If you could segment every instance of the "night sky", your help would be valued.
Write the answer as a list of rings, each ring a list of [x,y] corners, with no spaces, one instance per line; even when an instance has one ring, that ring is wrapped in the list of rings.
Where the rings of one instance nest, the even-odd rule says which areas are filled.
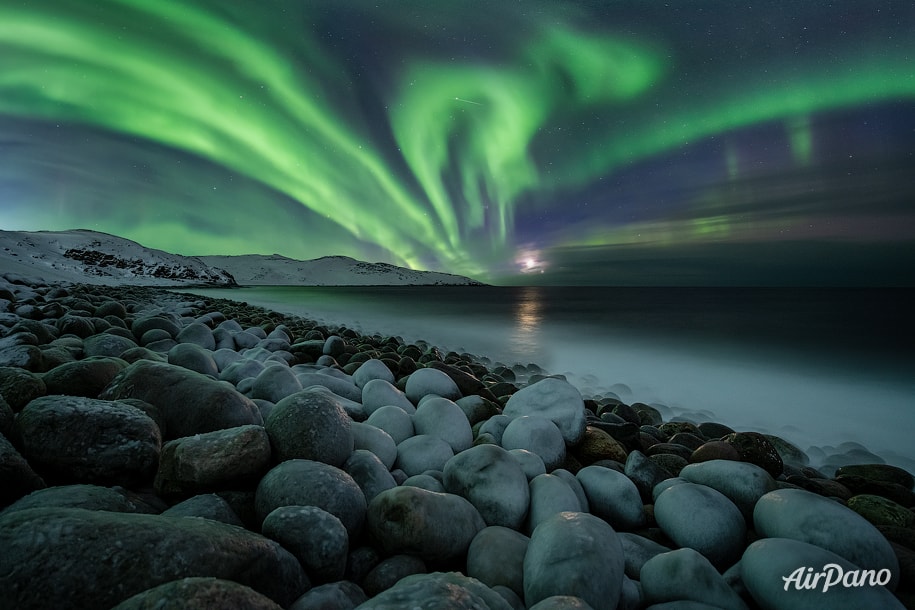
[[[0,228],[23,230],[93,228],[183,255],[273,253],[304,259],[334,254],[457,273],[496,283],[754,285],[915,284],[915,5],[909,0],[646,1],[642,0],[463,0],[455,3],[426,0],[3,0],[0,4]]]

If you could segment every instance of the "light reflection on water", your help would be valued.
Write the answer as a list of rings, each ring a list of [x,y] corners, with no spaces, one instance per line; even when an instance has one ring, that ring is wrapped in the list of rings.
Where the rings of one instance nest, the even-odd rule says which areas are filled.
[[[509,339],[509,345],[512,352],[519,354],[530,354],[537,353],[541,348],[540,326],[543,316],[542,294],[538,287],[526,287],[520,290],[514,311],[515,325]]]

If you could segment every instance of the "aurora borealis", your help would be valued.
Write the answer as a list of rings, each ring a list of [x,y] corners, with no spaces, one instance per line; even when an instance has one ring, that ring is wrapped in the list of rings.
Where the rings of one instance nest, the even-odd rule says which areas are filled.
[[[6,1],[0,4],[0,228],[26,230],[92,228],[180,254],[277,253],[300,259],[338,254],[513,283],[910,284],[915,282],[915,9],[909,1],[771,1],[753,5],[720,0],[672,2],[569,0],[431,2],[415,0],[366,1],[68,0]]]

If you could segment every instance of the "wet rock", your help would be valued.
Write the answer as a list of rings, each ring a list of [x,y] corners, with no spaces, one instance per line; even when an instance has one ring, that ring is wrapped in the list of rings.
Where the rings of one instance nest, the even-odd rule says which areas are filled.
[[[415,411],[415,408],[406,395],[396,387],[387,381],[380,379],[374,379],[367,382],[362,389],[361,399],[365,413],[370,417],[376,410],[388,406],[392,406],[399,407],[408,414],[412,415]]]
[[[835,482],[842,485],[850,491],[852,495],[865,494],[877,495],[886,498],[906,507],[915,507],[915,493],[910,489],[895,483],[864,478],[859,476],[844,474],[836,477]]]
[[[892,526],[911,527],[915,521],[915,513],[908,509],[890,500],[875,495],[861,494],[853,497],[848,501],[847,506],[876,526]]]
[[[524,449],[513,449],[508,452],[516,462],[517,461],[529,482],[537,476],[546,473],[546,467],[541,458],[536,454]]]
[[[905,488],[911,491],[915,485],[915,479],[912,474],[901,468],[885,464],[855,464],[840,467],[836,472],[836,477],[847,476],[857,476],[868,480],[896,484]]]
[[[577,512],[581,510],[581,505],[575,493],[564,479],[550,474],[541,474],[530,481],[530,508],[527,515],[525,530],[530,533],[542,522],[557,514],[564,512]]]
[[[160,431],[156,423],[140,410],[125,403],[70,396],[44,396],[29,403],[17,417],[15,424],[23,456],[48,479],[58,481],[96,483],[141,483],[152,477],[157,467],[161,445]]]
[[[502,434],[501,443],[506,450],[523,449],[538,455],[543,461],[547,472],[561,466],[566,456],[566,445],[561,431],[552,420],[538,415],[530,416],[517,416],[506,427]]]
[[[229,580],[203,577],[195,577],[172,581],[158,586],[133,596],[115,606],[112,610],[198,610],[202,608],[231,608],[235,610],[281,610],[281,606],[269,598],[248,587]]]
[[[134,595],[170,581],[192,576],[207,576],[231,580],[249,586],[283,606],[291,604],[309,585],[296,559],[273,541],[240,528],[209,520],[64,508],[37,508],[0,515],[0,545],[5,551],[0,557],[0,585],[9,604],[19,610],[57,608],[90,609],[109,608]]]
[[[853,573],[850,582],[856,581],[861,573],[860,567],[834,553],[814,545],[797,540],[778,537],[759,540],[749,545],[741,558],[740,567],[741,579],[755,601],[763,607],[790,610],[806,610],[810,608],[877,608],[889,610],[902,610],[903,606],[884,586],[864,586],[848,587],[838,584],[826,585],[837,577],[841,580]],[[809,572],[813,587],[807,588],[802,587]],[[827,571],[825,566],[836,566]]]
[[[49,371],[42,376],[48,394],[59,394],[92,398],[97,398],[109,383],[127,366],[126,362],[118,358],[100,357],[90,357],[85,359],[64,363]]]
[[[386,466],[372,453],[365,450],[357,449],[351,454],[342,467],[344,471],[348,473],[359,486],[365,496],[366,502],[370,502],[378,493],[397,486],[396,482]]]
[[[639,451],[633,451],[627,457],[624,467],[624,473],[635,485],[644,503],[652,503],[652,490],[664,480],[672,477],[671,473],[658,465]]]
[[[179,517],[194,517],[208,519],[236,526],[243,527],[243,523],[225,499],[215,494],[200,494],[178,503],[162,512],[162,516]]]
[[[747,610],[747,606],[716,569],[703,555],[690,548],[683,548],[677,550],[659,554],[646,561],[640,572],[640,580],[645,603],[649,605],[670,602],[691,600],[730,610]]]
[[[419,403],[412,418],[414,429],[417,435],[425,434],[440,438],[449,444],[455,454],[470,448],[474,440],[470,424],[461,408],[449,399],[438,397],[431,397]]]
[[[512,610],[506,601],[496,593],[477,580],[458,573],[433,573],[431,574],[417,574],[405,577],[394,586],[357,607],[357,610],[373,610],[385,608],[447,608],[451,610]]]
[[[788,538],[812,544],[843,557],[862,568],[874,570],[888,569],[895,575],[899,574],[897,561],[888,542],[872,524],[852,510],[836,502],[804,490],[782,489],[765,494],[758,502],[754,510],[754,522],[756,531],[762,536],[772,538]],[[891,590],[895,590],[898,580],[896,576],[888,586]]]
[[[701,553],[718,569],[728,567],[738,559],[745,545],[746,529],[745,520],[736,506],[724,495],[709,487],[692,483],[681,483],[668,488],[658,495],[654,507],[655,519],[666,535],[679,546],[692,548]]]
[[[262,530],[264,535],[279,542],[296,557],[313,581],[322,582],[330,582],[342,579],[346,566],[349,547],[349,536],[346,528],[337,517],[315,506],[284,506],[271,511],[263,521]]]
[[[397,445],[397,458],[395,462],[395,468],[401,469],[408,476],[414,476],[430,470],[442,470],[450,459],[455,455],[450,445],[438,437],[427,435],[418,435],[409,438]]]
[[[331,394],[311,389],[307,389],[288,396],[275,405],[268,416],[265,426],[277,461],[300,459],[319,461],[340,467],[354,451],[354,442],[349,418],[340,402]]]
[[[397,453],[396,443],[388,433],[381,429],[365,422],[351,422],[350,426],[354,441],[354,450],[363,449],[369,451],[375,455],[387,469],[391,469],[396,461]]]
[[[688,465],[682,469],[679,476],[688,481],[710,487],[722,493],[738,507],[748,522],[752,522],[754,506],[763,495],[776,489],[776,482],[767,472],[760,467],[747,462],[738,462],[727,460],[714,460],[700,463]]]
[[[403,578],[415,574],[423,574],[427,573],[426,563],[418,557],[407,555],[395,555],[382,561],[369,572],[363,581],[363,588],[367,596],[375,596],[390,588]]]
[[[580,470],[576,475],[586,494],[591,513],[605,520],[618,530],[632,530],[640,527],[644,520],[641,497],[636,486],[626,475],[611,469],[595,465],[591,465]]]
[[[627,456],[626,447],[602,429],[591,426],[587,426],[579,444],[575,447],[574,452],[579,461],[584,465],[589,465],[600,460],[609,459],[622,463],[626,462]]]
[[[118,375],[100,397],[107,400],[115,400],[125,398],[136,398],[156,406],[166,419],[167,438],[171,439],[249,424],[263,425],[263,421],[255,404],[228,384],[216,381],[204,375],[168,364],[141,360],[130,365]]]
[[[257,374],[251,394],[252,398],[268,400],[272,402],[277,403],[290,396],[301,391],[303,387],[293,371],[287,366],[280,364],[267,366]]]
[[[47,394],[46,385],[42,379],[34,373],[17,367],[0,366],[0,394],[4,399],[13,412],[20,412],[31,400]]]
[[[523,561],[530,539],[515,530],[500,526],[490,526],[483,529],[473,538],[467,553],[467,575],[477,579],[491,587],[506,586],[519,596],[523,596]]]
[[[83,342],[83,350],[86,357],[118,357],[125,351],[138,347],[137,343],[130,339],[123,337],[107,333],[102,333],[86,337]]]
[[[691,463],[696,463],[714,460],[723,460],[740,461],[740,455],[736,448],[731,444],[724,441],[715,440],[717,441],[708,441],[692,452],[688,460]]]
[[[444,561],[463,557],[475,535],[486,526],[477,509],[463,497],[447,493],[441,494],[414,487],[398,487],[380,493],[369,504],[367,512],[368,533],[378,546],[386,552],[391,554],[402,553],[414,555],[428,561]]]
[[[521,389],[510,397],[503,410],[503,414],[512,418],[535,415],[549,419],[558,427],[566,444],[575,445],[581,440],[585,432],[586,422],[584,404],[579,391],[566,381],[554,378],[546,378]]]
[[[390,435],[397,445],[415,434],[411,416],[405,410],[397,406],[389,405],[378,408],[369,415],[365,423],[376,427]]]
[[[503,449],[495,445],[481,445],[466,450],[449,459],[444,467],[443,484],[446,491],[464,497],[474,505],[487,525],[497,525],[517,529],[523,524],[530,504],[530,496],[528,480],[517,461]]]
[[[612,610],[616,608],[621,594],[624,567],[621,544],[614,529],[604,521],[587,513],[570,512],[558,514],[539,525],[533,532],[523,563],[524,602],[529,606],[556,595],[569,595],[581,598],[597,610]]]
[[[357,538],[365,519],[366,505],[363,493],[351,476],[339,469],[321,462],[299,459],[295,459],[282,462],[271,470],[261,479],[256,492],[255,506],[258,517],[262,522],[271,511],[283,506],[314,506],[322,509],[338,518],[345,526],[351,539]]]
[[[395,382],[394,376],[390,369],[381,360],[375,359],[369,359],[361,364],[353,375],[353,380],[359,388],[363,388],[370,381],[374,379],[380,379],[392,384]]]
[[[657,555],[671,551],[671,549],[655,541],[638,534],[626,532],[619,532],[618,536],[622,546],[625,561],[624,566],[624,573],[629,578],[639,580],[642,566],[649,560]]]
[[[737,451],[742,461],[749,462],[761,467],[774,477],[778,477],[782,474],[784,467],[782,459],[778,452],[771,442],[762,434],[754,432],[737,432],[724,437],[724,441],[732,445]]]
[[[304,594],[288,610],[352,610],[369,599],[359,586],[349,581],[339,581],[315,587]]]
[[[9,505],[30,493],[44,488],[45,484],[41,477],[33,471],[29,464],[7,439],[0,433],[0,480],[4,481],[0,489],[0,509]]]

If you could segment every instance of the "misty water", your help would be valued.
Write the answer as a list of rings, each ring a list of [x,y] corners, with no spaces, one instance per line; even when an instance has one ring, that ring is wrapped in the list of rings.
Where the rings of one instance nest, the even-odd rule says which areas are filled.
[[[639,401],[660,407],[666,418],[678,416],[695,421],[717,420],[739,430],[755,430],[779,435],[808,452],[814,465],[871,462],[871,453],[890,463],[915,471],[915,351],[911,346],[913,297],[907,290],[545,287],[254,287],[230,290],[196,290],[197,294],[237,300],[333,325],[344,325],[367,334],[396,335],[409,342],[422,340],[446,350],[465,352],[509,365],[535,363],[551,373],[564,375],[588,397],[612,392],[628,403]]]

